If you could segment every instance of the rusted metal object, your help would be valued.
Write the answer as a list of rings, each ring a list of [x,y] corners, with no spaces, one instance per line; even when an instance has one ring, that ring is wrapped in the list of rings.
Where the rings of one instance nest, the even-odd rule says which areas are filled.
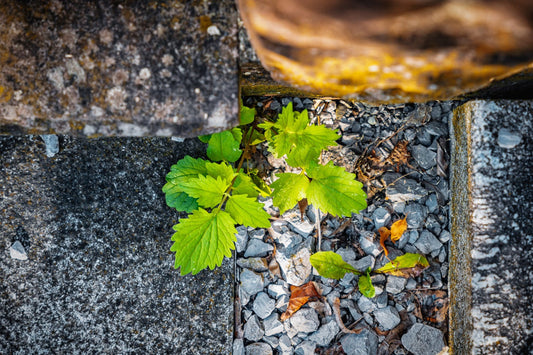
[[[272,73],[273,79],[288,82],[303,90],[324,94],[377,102],[423,101],[430,99],[448,99],[486,87],[494,79],[500,80],[515,75],[512,81],[531,81],[533,76],[533,0],[506,1],[490,0],[373,0],[238,0],[239,9],[253,45],[262,63]]]

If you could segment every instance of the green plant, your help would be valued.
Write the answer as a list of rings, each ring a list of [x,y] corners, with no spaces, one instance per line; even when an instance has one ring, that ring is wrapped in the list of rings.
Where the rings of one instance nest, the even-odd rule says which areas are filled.
[[[294,112],[291,103],[282,109],[277,121],[256,122],[256,110],[241,106],[241,126],[227,131],[199,137],[207,146],[207,156],[212,162],[187,156],[172,166],[163,188],[168,206],[191,214],[173,227],[175,231],[171,251],[175,252],[175,268],[180,268],[182,275],[189,273],[195,274],[208,267],[220,266],[224,257],[230,257],[234,246],[237,224],[257,228],[270,228],[269,217],[257,197],[272,196],[273,204],[279,208],[281,214],[298,204],[302,207],[310,203],[319,211],[336,216],[349,216],[366,208],[366,195],[362,189],[362,184],[355,180],[355,175],[330,162],[322,165],[320,158],[323,150],[337,145],[336,141],[339,137],[336,130],[331,130],[321,125],[310,125],[307,110]],[[267,149],[277,158],[285,157],[287,163],[298,172],[279,173],[269,188],[245,162],[250,157],[253,147],[265,141],[269,144]],[[347,271],[359,274],[359,287],[364,294],[370,295],[373,288],[370,278],[370,270],[362,273],[343,261],[339,255],[331,252],[318,253],[311,256],[311,262],[323,277],[342,278]],[[404,269],[410,259],[406,257],[394,261],[400,269]],[[316,228],[319,235],[318,246],[320,250],[320,228]],[[419,264],[428,261],[421,257]],[[382,267],[374,272],[385,272]]]
[[[382,267],[373,271],[369,268],[363,272],[358,270],[343,260],[341,256],[331,251],[314,253],[310,258],[312,266],[316,268],[320,275],[327,278],[340,279],[344,277],[346,273],[350,272],[359,275],[358,287],[361,293],[366,297],[371,298],[375,296],[375,289],[371,280],[371,273],[384,273],[402,277],[416,277],[425,269],[430,265],[424,256],[417,254],[409,253],[399,256]]]

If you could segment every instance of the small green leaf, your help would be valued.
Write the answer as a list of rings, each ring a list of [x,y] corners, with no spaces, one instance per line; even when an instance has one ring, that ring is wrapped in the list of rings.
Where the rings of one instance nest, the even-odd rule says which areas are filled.
[[[427,260],[423,255],[411,253],[406,253],[406,254],[399,256],[374,272],[391,274],[391,275],[408,278],[418,276],[425,269],[430,266]]]
[[[245,195],[232,195],[228,200],[226,204],[225,209],[237,223],[245,226],[257,228],[270,228],[271,225],[269,220],[270,216],[264,209],[263,204],[256,201],[256,200]]]
[[[206,162],[206,169],[208,175],[214,178],[220,177],[230,183],[237,174],[234,171],[233,167],[224,162],[218,163]]]
[[[198,204],[203,207],[214,207],[221,202],[224,194],[229,186],[229,182],[219,177],[216,179],[210,176],[201,176],[201,175],[196,178],[190,179],[185,182],[181,183],[182,190],[190,196],[198,199]]]
[[[208,143],[212,135],[210,134],[206,135],[204,135],[198,136],[198,138],[201,142],[206,143]]]
[[[375,295],[375,289],[372,283],[370,276],[370,271],[371,269],[369,268],[364,275],[359,276],[358,285],[359,289],[362,295],[368,298],[373,298]]]
[[[198,177],[198,175],[207,175],[206,161],[202,159],[195,159],[189,156],[185,156],[184,158],[180,160],[175,164],[171,166],[171,171],[167,174],[166,179],[169,182],[173,182],[178,184],[182,181],[186,181],[190,178]]]
[[[234,183],[233,188],[233,195],[246,195],[253,198],[257,198],[258,194],[259,194],[255,185],[249,176],[241,172],[240,172],[237,177]]]
[[[265,136],[256,130],[254,129],[252,132],[251,136],[249,139],[250,143],[248,143],[252,146],[257,145],[265,141],[266,140]]]
[[[357,213],[367,207],[366,200],[366,195],[362,189],[362,184],[355,180],[355,175],[351,173],[346,172],[344,168],[336,166],[331,161],[326,165],[317,165],[306,172],[311,179],[309,186],[306,191],[307,198],[310,203],[324,212],[337,216],[349,216],[353,213]]]
[[[179,211],[182,211],[190,213],[191,212],[198,208],[197,199],[191,197],[184,192],[176,185],[167,182],[163,188],[163,192],[165,193],[165,197],[167,205],[174,208]]]
[[[240,141],[236,140],[233,135],[230,131],[225,131],[213,134],[210,138],[207,150],[207,155],[211,160],[215,161],[219,161],[226,160],[224,161],[234,162],[238,160],[242,153],[242,150],[239,149],[240,145]]]
[[[250,173],[250,176],[258,191],[261,196],[266,197],[270,196],[272,193],[272,191],[268,184],[266,184],[264,180],[255,173]]]
[[[312,266],[315,267],[320,275],[327,278],[337,279],[341,279],[347,272],[351,272],[355,274],[361,274],[354,267],[344,261],[340,255],[330,251],[324,252],[318,252],[310,256],[310,261]]]
[[[173,244],[170,250],[176,253],[175,258],[175,268],[181,268],[180,273],[184,275],[189,273],[196,274],[207,267],[213,270],[215,266],[220,266],[224,257],[231,257],[231,252],[234,248],[235,236],[237,232],[235,228],[235,222],[228,213],[223,211],[209,212],[200,208],[192,213],[188,218],[180,221],[180,223],[174,226],[175,232],[172,237]]]
[[[256,114],[256,112],[255,108],[250,108],[245,106],[241,106],[240,115],[240,125],[244,125],[249,124],[253,122]]]
[[[273,201],[273,204],[280,209],[280,214],[283,214],[287,210],[293,208],[297,203],[299,201],[306,197],[305,192],[309,185],[309,180],[304,174],[285,173],[275,174],[279,179],[271,184]]]
[[[330,146],[337,146],[336,139],[337,141],[340,137],[337,132],[337,130],[332,130],[324,126],[316,126],[312,125],[307,127],[304,131],[302,140],[306,142],[307,144],[316,148],[320,150],[324,149]]]
[[[230,131],[233,136],[234,139],[240,143],[242,142],[243,134],[241,129],[237,127],[236,128],[232,128]]]
[[[303,147],[299,149],[293,149],[288,155],[286,160],[287,164],[293,167],[299,167],[307,170],[312,162],[317,162],[321,152],[321,150],[311,146]]]

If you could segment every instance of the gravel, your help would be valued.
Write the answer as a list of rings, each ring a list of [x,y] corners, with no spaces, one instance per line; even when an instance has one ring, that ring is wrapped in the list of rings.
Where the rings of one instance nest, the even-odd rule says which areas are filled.
[[[358,276],[350,273],[338,281],[320,277],[310,265],[309,258],[316,249],[315,211],[310,205],[305,212],[302,221],[298,207],[288,211],[282,217],[269,199],[263,199],[267,210],[275,217],[269,230],[238,227],[237,266],[240,281],[239,290],[246,353],[306,354],[322,353],[328,349],[343,349],[346,354],[374,354],[384,345],[393,343],[397,346],[394,354],[421,354],[438,353],[445,344],[446,321],[439,323],[424,322],[417,316],[438,309],[433,302],[447,292],[448,246],[451,236],[448,230],[448,180],[436,174],[437,139],[448,139],[447,119],[453,104],[445,102],[415,106],[411,104],[373,107],[358,103],[317,99],[244,98],[244,105],[263,104],[259,107],[271,107],[264,113],[274,115],[281,111],[281,106],[292,100],[294,107],[307,108],[313,123],[319,115],[322,123],[341,130],[340,145],[323,154],[323,162],[330,160],[354,173],[357,161],[367,148],[371,150],[377,140],[386,138],[372,154],[383,162],[398,141],[407,140],[410,157],[407,164],[389,166],[364,185],[369,196],[367,209],[352,216],[351,221],[321,214],[323,241],[320,249],[335,251],[358,270],[374,269],[407,252],[424,254],[431,266],[415,279],[379,274],[370,276],[377,292],[373,300],[361,295],[357,288]],[[280,318],[287,308],[292,287],[300,286],[314,280],[323,297],[306,304],[285,321]],[[407,216],[408,229],[396,243],[387,240],[388,258],[384,256],[377,231],[382,226],[390,228],[392,223]],[[342,333],[333,311],[337,297],[340,301],[341,320],[349,329],[363,328],[360,334]],[[267,158],[274,164],[267,176],[285,171],[286,165],[282,160]],[[381,333],[400,329],[392,343],[384,343],[386,336]],[[403,312],[412,325],[409,329],[399,328]]]

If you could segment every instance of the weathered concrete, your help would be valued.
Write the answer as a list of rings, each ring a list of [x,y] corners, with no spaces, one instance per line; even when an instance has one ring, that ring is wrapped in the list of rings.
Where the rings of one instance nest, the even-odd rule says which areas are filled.
[[[471,101],[455,110],[452,127],[451,221],[452,240],[450,254],[450,343],[454,354],[526,354],[532,348],[533,308],[533,226],[530,219],[533,208],[533,101]]]
[[[195,139],[179,143],[166,138],[123,138],[77,139],[59,136],[59,152],[47,158],[45,145],[39,136],[27,137],[0,137],[0,354],[83,353],[128,353],[151,354],[160,353],[229,354],[232,344],[233,312],[233,264],[226,260],[221,268],[182,278],[173,267],[173,255],[170,251],[172,227],[177,221],[178,213],[167,207],[161,189],[170,166],[186,154],[197,155],[204,150]],[[10,248],[18,240],[23,247],[28,260],[20,260],[20,252],[10,254]]]
[[[43,1],[7,0],[0,2],[0,134],[33,134],[56,133],[91,136],[175,136],[190,137],[225,129],[238,124],[238,41],[237,13],[234,1],[228,0],[206,2],[174,0],[140,1],[100,0]]]

